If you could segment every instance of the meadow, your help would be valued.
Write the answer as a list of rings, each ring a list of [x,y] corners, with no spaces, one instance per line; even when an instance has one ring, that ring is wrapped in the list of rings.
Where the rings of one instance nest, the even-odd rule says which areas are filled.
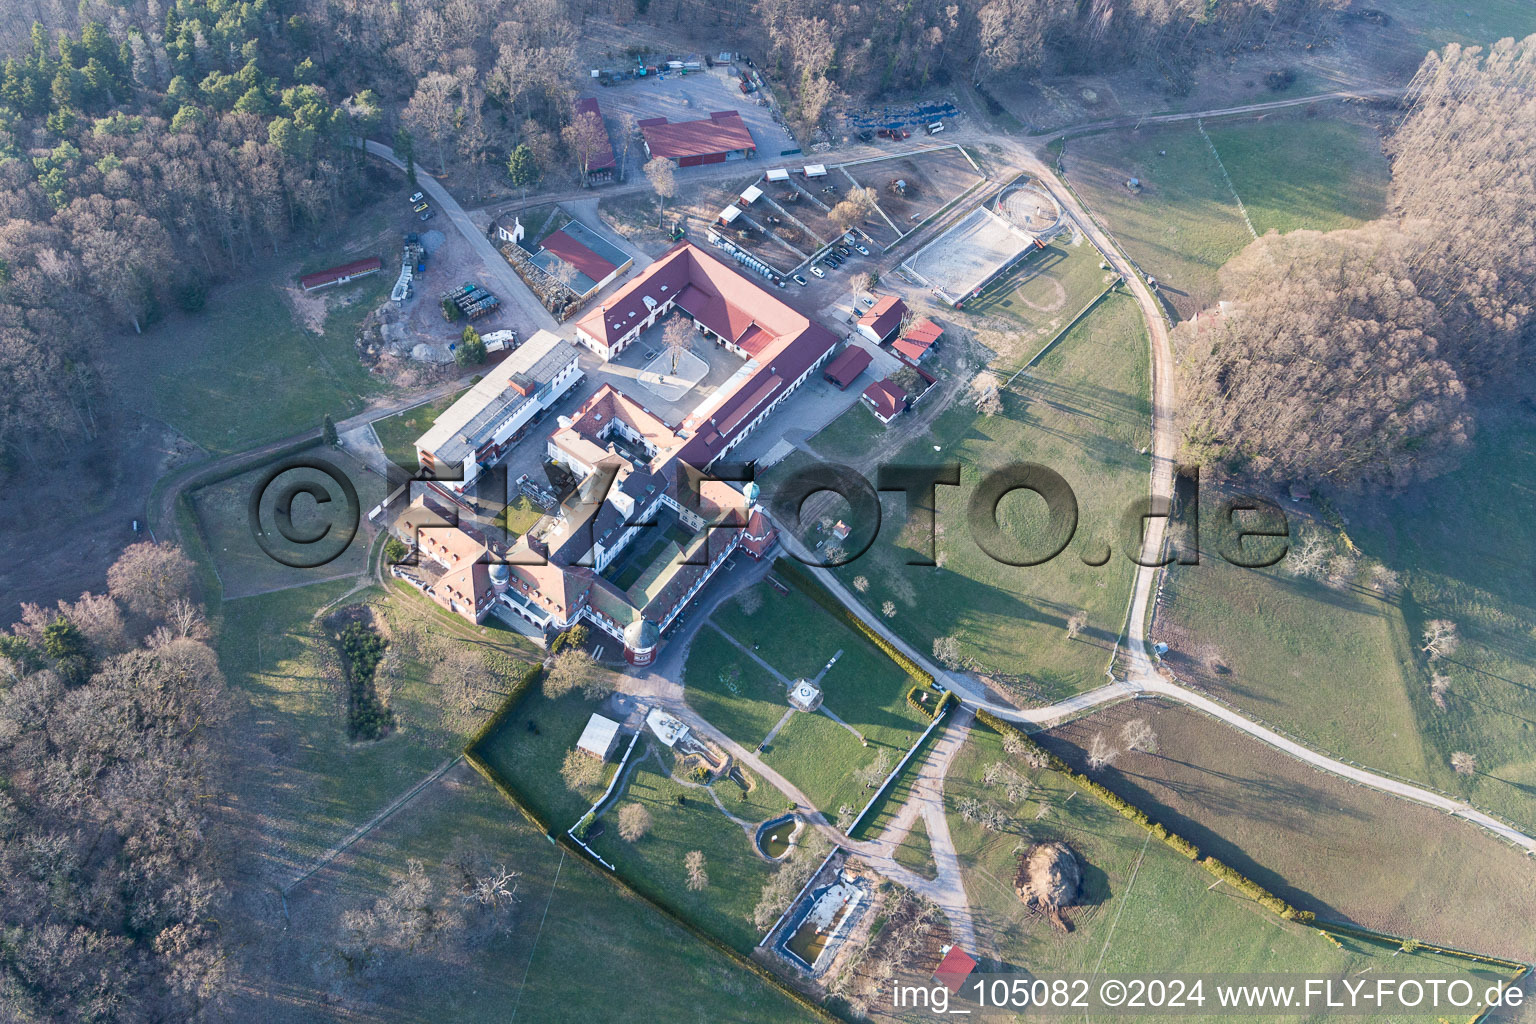
[[[1203,126],[1187,123],[1106,132],[1068,141],[1064,161],[1067,179],[1084,202],[1146,274],[1155,275],[1164,298],[1184,320],[1219,299],[1218,269],[1259,234],[1305,228],[1324,230],[1357,226],[1382,214],[1389,170],[1374,129],[1320,107],[1317,117],[1304,112],[1202,122]],[[1135,190],[1125,184],[1133,177],[1140,182]]]
[[[1052,700],[1099,684],[1124,624],[1132,566],[1122,555],[1121,519],[1147,488],[1149,427],[1147,345],[1134,300],[1112,293],[1064,335],[1034,367],[1002,392],[1002,412],[987,417],[964,397],[958,398],[892,458],[893,464],[930,465],[957,460],[961,466],[961,486],[939,488],[936,521],[938,566],[909,565],[921,556],[916,538],[903,528],[904,507],[898,494],[887,502],[881,533],[869,551],[836,572],[856,591],[867,610],[926,653],[937,638],[956,636],[966,664],[981,672],[1006,675],[1032,696]],[[969,528],[967,505],[980,481],[993,470],[1020,461],[1036,462],[1064,476],[1076,495],[1080,516],[1074,540],[1062,555],[1036,566],[1007,566],[979,548]],[[1004,497],[995,512],[1004,539],[1014,553],[1043,556],[1044,503],[1026,491]],[[1081,613],[1082,628],[1069,637],[1067,623]],[[853,408],[844,417],[868,414]]]
[[[986,785],[986,766],[1007,760],[999,734],[978,723],[952,766],[945,786],[949,823],[976,921],[981,952],[1013,968],[1039,973],[1152,974],[1164,977],[1181,973],[1314,973],[1337,977],[1389,969],[1394,974],[1468,977],[1481,990],[1501,975],[1463,962],[1416,954],[1411,962],[1393,958],[1398,945],[1344,939],[1336,946],[1305,924],[1284,921],[1226,885],[1213,885],[1211,875],[1056,772],[1019,767],[1031,785],[1022,800],[1011,801],[1002,784]],[[1020,854],[1034,842],[1061,841],[1071,846],[1083,870],[1081,905],[1065,911],[1073,930],[1063,933],[1021,904],[1012,887]],[[972,802],[1002,812],[1004,827],[991,832],[961,810]]]
[[[414,442],[433,425],[438,417],[465,392],[460,391],[374,421],[372,426],[385,454],[392,463],[414,473],[420,469]]]

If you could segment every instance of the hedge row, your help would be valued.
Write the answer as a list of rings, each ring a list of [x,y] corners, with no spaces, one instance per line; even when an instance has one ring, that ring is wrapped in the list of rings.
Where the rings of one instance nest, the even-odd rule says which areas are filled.
[[[796,989],[751,957],[746,956],[665,905],[649,897],[632,886],[615,872],[607,870],[593,859],[593,854],[563,834],[556,841],[571,852],[575,858],[600,877],[606,879],[622,893],[651,907],[681,927],[690,934],[781,992],[823,1024],[844,1024],[843,1020]]]
[[[521,676],[513,685],[500,709],[484,723],[467,741],[463,753],[471,765],[506,798],[532,824],[547,837],[552,831],[550,824],[535,810],[495,771],[477,754],[477,748],[494,729],[499,726],[521,701],[528,691],[542,676],[542,664],[534,663],[527,666]]]
[[[934,677],[924,670],[872,628],[864,619],[836,599],[799,566],[780,557],[774,564],[774,573],[786,578],[813,600],[854,627],[909,675],[924,685],[934,682]]]
[[[1043,759],[1049,768],[1066,776],[1078,785],[1176,851],[1284,919],[1305,922],[1314,921],[1313,912],[1298,910],[1236,870],[1213,857],[1204,855],[1194,843],[1150,818],[1146,813],[1100,783],[1077,771],[1060,758],[1043,749],[1018,727],[983,709],[977,709],[977,719],[1000,733],[1013,735],[1031,751]]]
[[[1516,972],[1516,976],[1531,968],[1529,964],[1481,954],[1461,949],[1417,941],[1416,949],[1484,964]],[[1329,921],[1320,921],[1315,924],[1322,931],[1370,941],[1401,944],[1405,941],[1400,937],[1363,928]]]

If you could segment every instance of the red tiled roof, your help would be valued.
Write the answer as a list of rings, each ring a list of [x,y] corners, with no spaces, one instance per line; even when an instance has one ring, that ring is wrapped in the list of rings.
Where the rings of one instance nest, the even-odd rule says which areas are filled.
[[[935,970],[933,977],[952,992],[957,992],[964,981],[977,966],[977,962],[957,945],[953,945]]]
[[[870,354],[859,346],[850,344],[824,371],[824,376],[838,385],[841,389],[846,389],[869,365],[872,360]]]
[[[908,338],[901,338],[893,343],[892,348],[897,354],[914,363],[922,359],[928,351],[928,346],[914,341]]]
[[[871,384],[863,391],[862,396],[870,401],[880,418],[888,420],[902,410],[907,399],[907,393],[902,387],[889,379],[885,379]]]
[[[930,319],[924,318],[913,324],[904,334],[905,338],[919,343],[926,347],[938,341],[943,333],[943,328],[936,324]]]
[[[354,276],[361,273],[379,271],[383,266],[380,258],[374,257],[338,266],[301,277],[299,281],[302,288],[308,289],[346,277]]]
[[[617,165],[612,148],[607,136],[606,126],[604,126],[603,137],[603,144],[588,162],[588,172],[612,168]],[[575,106],[577,117],[588,113],[596,115],[601,123],[602,117],[596,98],[586,98],[578,101]]]
[[[685,157],[721,154],[733,151],[754,149],[755,145],[749,130],[737,111],[715,111],[706,119],[670,124],[663,118],[646,119],[638,123],[651,155],[677,159]]]
[[[906,305],[898,296],[888,295],[879,300],[871,309],[859,318],[858,324],[872,328],[882,340],[896,329],[906,311]]]
[[[602,281],[617,268],[614,265],[576,239],[566,234],[563,228],[556,231],[544,239],[541,244],[543,248],[554,254],[592,280],[594,284]]]
[[[742,535],[741,546],[760,559],[773,544],[777,535],[772,526],[760,510],[754,508]]]

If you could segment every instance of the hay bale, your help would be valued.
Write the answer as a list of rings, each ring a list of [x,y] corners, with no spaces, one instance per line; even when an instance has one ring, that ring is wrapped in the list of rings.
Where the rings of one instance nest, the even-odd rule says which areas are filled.
[[[1022,902],[1043,912],[1059,930],[1070,931],[1071,927],[1061,914],[1062,909],[1076,904],[1081,890],[1082,870],[1075,852],[1065,843],[1054,841],[1034,844],[1021,856],[1014,884],[1016,894]]]

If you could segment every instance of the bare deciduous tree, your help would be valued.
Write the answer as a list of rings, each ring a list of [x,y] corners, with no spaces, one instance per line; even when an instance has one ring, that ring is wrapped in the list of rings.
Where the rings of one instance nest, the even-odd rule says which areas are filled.
[[[694,331],[691,321],[679,313],[667,322],[662,335],[663,346],[670,356],[670,372],[676,373],[679,362],[683,355],[692,351]]]
[[[933,656],[950,669],[954,670],[958,668],[962,662],[962,652],[959,638],[953,635],[937,638],[933,642]]]
[[[631,802],[621,806],[618,815],[618,828],[620,836],[627,841],[632,843],[637,841],[649,831],[652,821],[649,810],[641,803]]]
[[[600,700],[613,690],[611,682],[588,652],[568,647],[556,654],[551,661],[543,681],[544,694],[553,699],[579,689],[589,700]]]
[[[190,597],[194,565],[175,545],[141,542],[129,546],[109,569],[107,577],[109,590],[114,598],[135,613],[154,619],[163,619],[176,599]]]
[[[1153,728],[1145,719],[1137,718],[1125,723],[1121,730],[1121,740],[1127,750],[1149,753],[1157,753],[1157,736]]]
[[[1468,776],[1476,774],[1478,769],[1478,760],[1476,756],[1466,751],[1458,751],[1451,754],[1450,763],[1457,775]]]
[[[665,202],[676,195],[676,184],[674,166],[670,160],[664,157],[655,157],[645,163],[643,170],[658,198],[659,215],[658,226],[665,226]]]
[[[1094,735],[1090,743],[1087,754],[1087,764],[1090,770],[1096,771],[1101,770],[1110,765],[1118,755],[1119,751],[1113,747],[1103,733],[1099,732]]]
[[[699,850],[693,850],[686,854],[684,863],[687,874],[687,888],[692,891],[700,891],[707,887],[709,883],[704,854]]]
[[[876,753],[874,760],[855,771],[855,778],[866,788],[874,788],[880,785],[891,771],[892,765],[892,758],[890,749],[882,746]]]
[[[1076,639],[1087,626],[1087,618],[1086,613],[1079,611],[1072,614],[1068,619],[1066,625],[1066,634],[1069,639]]]
[[[1422,636],[1423,644],[1421,649],[1431,661],[1447,657],[1456,650],[1460,643],[1456,623],[1447,619],[1436,619],[1426,623]]]

